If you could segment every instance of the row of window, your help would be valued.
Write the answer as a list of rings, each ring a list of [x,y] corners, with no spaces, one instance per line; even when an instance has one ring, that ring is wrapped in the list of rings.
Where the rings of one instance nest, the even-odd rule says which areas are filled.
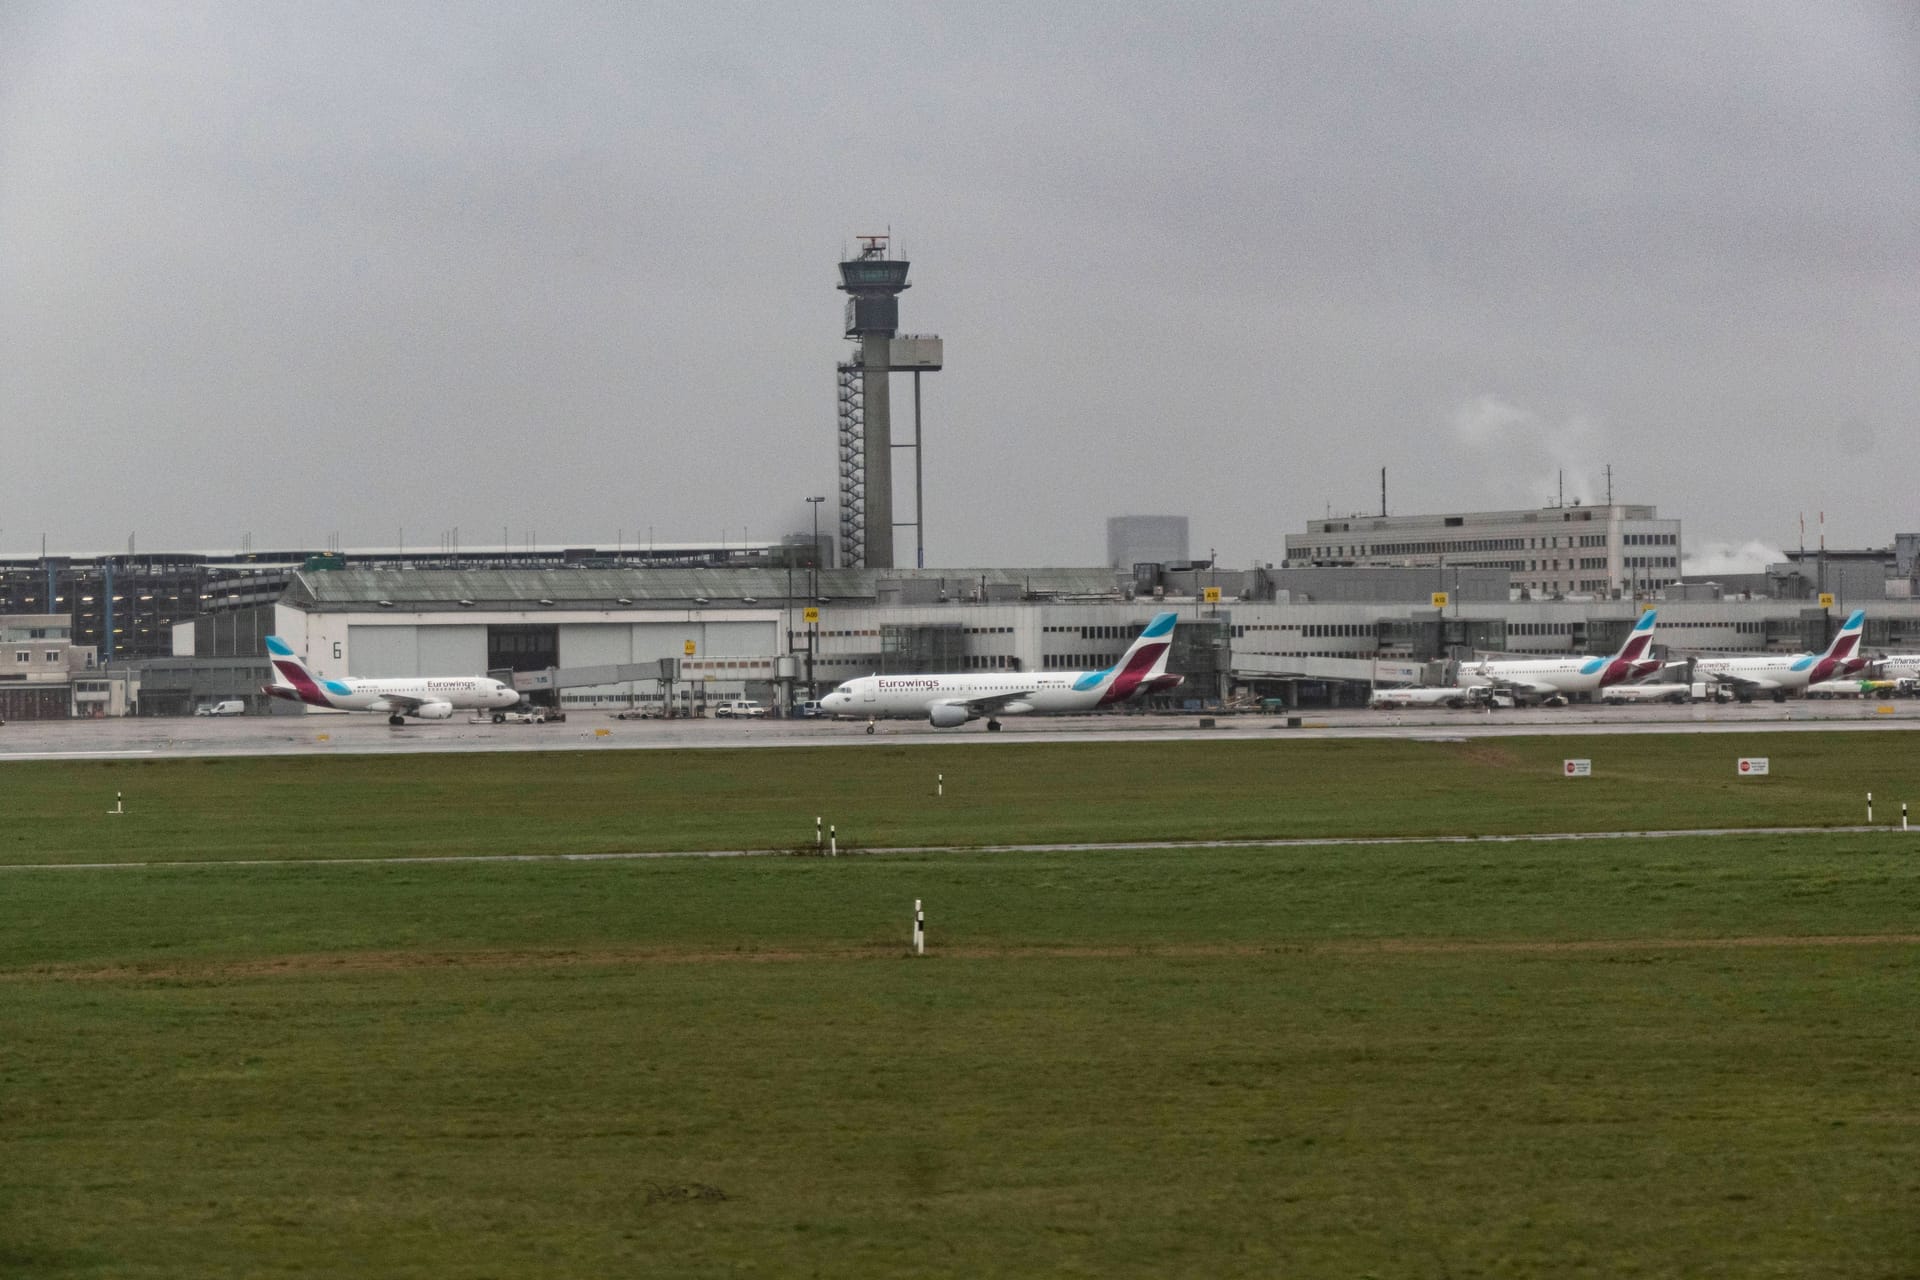
[[[1626,558],[1624,562],[1626,566],[1631,568],[1658,567],[1672,568],[1677,566],[1677,558],[1668,556],[1634,556]]]
[[[1051,654],[1043,656],[1042,668],[1046,670],[1063,670],[1070,671],[1103,669],[1115,662],[1119,654]]]
[[[1077,634],[1081,640],[1111,639],[1116,640],[1130,640],[1138,636],[1144,628],[1144,624],[1124,625],[1052,626],[1043,627],[1043,632],[1056,633]]]
[[[14,655],[16,664],[29,664],[32,660],[32,651],[28,649],[17,649]],[[62,661],[61,650],[45,650],[44,655],[44,661],[50,663],[57,663]]]
[[[1623,540],[1626,545],[1676,545],[1677,541],[1676,535],[1668,533],[1625,534]]]

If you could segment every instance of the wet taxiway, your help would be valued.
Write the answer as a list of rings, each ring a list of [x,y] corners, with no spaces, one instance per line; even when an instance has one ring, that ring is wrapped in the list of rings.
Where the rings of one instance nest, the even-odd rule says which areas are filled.
[[[1195,715],[1108,715],[1007,718],[1004,733],[988,733],[982,721],[957,729],[934,729],[923,721],[881,721],[869,735],[864,722],[812,720],[720,720],[622,721],[605,712],[576,712],[559,724],[496,724],[460,719],[392,727],[382,717],[345,714],[22,722],[0,725],[0,763],[24,760],[487,751],[689,749],[725,747],[860,746],[953,743],[1387,738],[1428,739],[1571,733],[1776,732],[1819,730],[1896,731],[1920,727],[1920,701],[1793,702],[1746,705],[1579,706],[1559,709],[1304,712],[1297,716],[1219,715],[1207,726]]]

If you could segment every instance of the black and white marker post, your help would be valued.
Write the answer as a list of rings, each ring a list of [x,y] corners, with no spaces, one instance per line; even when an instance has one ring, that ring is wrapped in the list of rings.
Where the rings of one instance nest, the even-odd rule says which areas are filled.
[[[123,798],[122,793],[117,791],[115,808],[108,813],[111,815],[124,815]]]
[[[912,938],[914,955],[924,955],[925,941],[925,920],[921,900],[915,899]]]
[[[837,825],[829,825],[829,856],[837,857]]]
[[[816,850],[817,854],[823,847],[824,843],[824,836],[821,816],[816,815]]]
[[[937,775],[937,784],[936,793],[937,797],[944,797],[944,774],[941,773]]]
[[[1873,824],[1873,803],[1872,794],[1870,791],[1866,793],[1866,820],[1868,825]]]

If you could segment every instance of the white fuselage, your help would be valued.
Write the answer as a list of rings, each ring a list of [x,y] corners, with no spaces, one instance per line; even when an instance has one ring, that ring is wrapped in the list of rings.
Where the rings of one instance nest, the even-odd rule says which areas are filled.
[[[1491,659],[1461,663],[1456,679],[1456,686],[1462,688],[1500,684],[1520,685],[1542,691],[1567,693],[1590,692],[1601,687],[1602,678],[1609,665],[1608,658],[1580,657],[1579,658]]]
[[[1090,673],[1079,672],[1030,673],[1006,672],[933,675],[868,676],[850,680],[820,700],[828,713],[880,719],[926,717],[935,705],[1014,694],[1023,695],[998,705],[994,714],[1053,713],[1094,710],[1108,691],[1103,685],[1076,691],[1074,683]]]
[[[1729,684],[1744,684],[1761,691],[1802,691],[1807,688],[1818,659],[1812,654],[1799,654],[1697,659],[1694,666],[1694,680],[1709,681],[1725,678]]]
[[[1890,654],[1873,665],[1882,678],[1890,680],[1920,678],[1920,654]]]
[[[318,680],[329,704],[344,710],[387,712],[417,701],[424,706],[442,702],[453,709],[496,709],[511,706],[520,701],[520,694],[502,682],[485,677],[344,678]]]

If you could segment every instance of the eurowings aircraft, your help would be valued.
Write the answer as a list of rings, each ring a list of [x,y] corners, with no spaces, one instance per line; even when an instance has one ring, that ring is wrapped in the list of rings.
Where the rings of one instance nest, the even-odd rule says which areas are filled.
[[[999,731],[1001,715],[1090,711],[1177,687],[1184,677],[1165,672],[1176,615],[1165,611],[1155,616],[1116,664],[1104,670],[1083,672],[995,672],[861,677],[849,680],[821,699],[822,708],[832,715],[869,718],[926,718],[936,728],[953,728],[985,716],[988,731]]]
[[[1655,673],[1665,665],[1650,655],[1656,612],[1650,609],[1642,613],[1619,650],[1612,657],[1522,658],[1489,658],[1461,664],[1455,682],[1461,688],[1490,685],[1530,698],[1543,698],[1576,693],[1591,693],[1606,687]]]
[[[266,642],[276,681],[262,690],[272,696],[321,708],[388,714],[390,725],[402,725],[407,716],[425,720],[447,720],[455,709],[506,708],[519,701],[520,695],[509,686],[488,677],[427,677],[375,679],[319,677],[312,673],[285,639],[268,635]]]
[[[1775,701],[1783,701],[1789,692],[1805,691],[1810,685],[1857,672],[1869,664],[1860,644],[1864,630],[1864,609],[1852,613],[1823,654],[1779,654],[1697,659],[1694,670],[1695,681],[1712,680],[1729,686],[1741,701],[1750,701],[1758,692],[1770,695]]]

